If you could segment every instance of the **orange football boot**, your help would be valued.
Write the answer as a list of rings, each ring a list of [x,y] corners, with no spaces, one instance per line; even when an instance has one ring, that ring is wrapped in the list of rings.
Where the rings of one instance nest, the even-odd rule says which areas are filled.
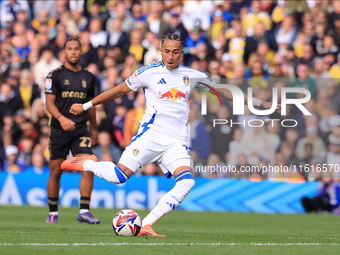
[[[79,171],[84,172],[83,163],[84,165],[85,161],[92,160],[95,162],[98,162],[98,158],[94,155],[88,155],[90,156],[78,157],[72,157],[66,160],[61,164],[61,168],[62,170]]]
[[[164,235],[160,235],[156,234],[154,230],[152,229],[151,224],[150,226],[149,224],[141,228],[140,233],[139,232],[138,236],[146,236],[161,237],[165,237]]]

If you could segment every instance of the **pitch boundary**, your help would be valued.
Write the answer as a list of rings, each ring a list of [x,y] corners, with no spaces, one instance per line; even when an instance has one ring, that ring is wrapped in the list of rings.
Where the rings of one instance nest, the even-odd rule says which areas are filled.
[[[215,243],[161,243],[129,243],[125,242],[121,243],[106,243],[100,242],[98,243],[0,243],[0,246],[315,246],[328,245],[332,246],[339,245],[339,243],[331,243],[327,244],[323,243],[223,243],[219,242]]]

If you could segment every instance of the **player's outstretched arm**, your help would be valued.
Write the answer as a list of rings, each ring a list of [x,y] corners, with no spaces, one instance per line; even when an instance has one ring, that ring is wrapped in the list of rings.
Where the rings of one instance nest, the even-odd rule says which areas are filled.
[[[215,89],[219,96],[221,96],[225,98],[230,101],[233,101],[233,96],[230,90],[225,88],[217,88]],[[259,99],[253,97],[253,106],[257,106],[262,107],[266,109],[270,109],[272,107],[272,103],[270,102],[266,102]],[[248,103],[247,96],[248,98],[247,94],[243,93],[244,99],[244,104],[247,105]],[[278,104],[276,110],[279,112],[281,112],[281,106],[282,105]]]
[[[79,115],[83,113],[84,111],[89,109],[99,104],[108,102],[117,98],[118,98],[131,91],[131,90],[128,86],[125,81],[119,85],[113,88],[102,93],[96,97],[92,100],[84,104],[73,104],[71,108],[70,109],[70,113],[71,113],[75,115]]]

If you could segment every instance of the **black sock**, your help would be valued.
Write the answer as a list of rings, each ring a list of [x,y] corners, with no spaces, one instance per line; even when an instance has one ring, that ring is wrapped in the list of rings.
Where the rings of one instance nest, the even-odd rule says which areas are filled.
[[[49,209],[50,212],[57,212],[58,210],[58,202],[59,198],[57,197],[58,198],[54,198],[48,197],[48,201]]]
[[[80,200],[80,209],[85,209],[89,210],[90,202],[90,197],[81,197]]]

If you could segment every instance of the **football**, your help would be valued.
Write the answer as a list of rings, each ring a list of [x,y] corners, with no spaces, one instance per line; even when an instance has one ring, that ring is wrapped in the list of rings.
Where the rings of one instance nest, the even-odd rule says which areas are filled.
[[[119,236],[137,236],[139,233],[142,226],[142,221],[140,217],[135,211],[127,209],[125,209],[118,212],[113,219],[112,223],[113,231]]]

